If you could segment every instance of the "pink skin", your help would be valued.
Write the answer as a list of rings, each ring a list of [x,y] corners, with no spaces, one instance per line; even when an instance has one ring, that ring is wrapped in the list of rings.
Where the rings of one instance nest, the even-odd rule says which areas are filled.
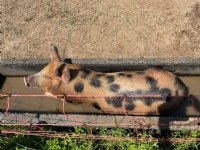
[[[49,92],[45,92],[44,94],[49,97],[51,97],[57,99],[57,96],[54,95]]]
[[[37,75],[34,74],[34,75],[26,77],[24,77],[24,82],[26,86],[35,87],[41,87],[38,84],[37,78],[38,78],[42,77],[44,72],[44,74],[45,74],[45,70],[43,73],[43,70],[42,72],[41,70],[42,74],[39,73],[37,73]],[[53,61],[58,65],[60,65],[62,62],[60,56],[58,54],[57,48],[52,44],[50,44],[50,49],[49,49],[52,62]],[[70,77],[69,75],[69,71],[66,66],[67,66],[67,63],[65,67],[62,71],[62,75],[61,73],[60,79],[65,83],[67,83]],[[58,97],[49,92],[45,92],[45,95],[51,97],[56,98]],[[40,74],[40,77],[36,77],[38,76],[38,74]]]
[[[46,92],[43,94],[49,97],[51,97],[57,99],[57,96],[56,96],[49,92]],[[24,78],[24,82],[27,87],[28,85],[28,84],[25,77]]]

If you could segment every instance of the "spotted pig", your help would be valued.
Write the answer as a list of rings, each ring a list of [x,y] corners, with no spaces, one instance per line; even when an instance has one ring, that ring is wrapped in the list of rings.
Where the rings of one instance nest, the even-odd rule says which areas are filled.
[[[86,103],[97,109],[103,113],[119,114],[123,114],[125,110],[128,114],[147,115],[152,114],[157,115],[162,114],[166,114],[173,111],[184,101],[185,97],[188,93],[188,89],[182,81],[175,75],[170,72],[159,69],[155,69],[151,68],[144,71],[127,71],[106,73],[98,72],[85,68],[75,64],[69,64],[61,61],[61,59],[55,46],[51,44],[50,49],[51,58],[52,58],[51,62],[38,73],[24,78],[27,86],[31,86],[38,87],[45,91],[48,94],[53,95],[62,94],[66,94],[103,95],[107,95],[120,94],[127,95],[125,102],[123,97],[115,97],[97,98],[93,97],[89,98],[67,98],[66,101],[70,102],[75,104]],[[127,97],[131,94],[143,95],[146,94],[158,94],[163,96],[163,98],[139,98]]]

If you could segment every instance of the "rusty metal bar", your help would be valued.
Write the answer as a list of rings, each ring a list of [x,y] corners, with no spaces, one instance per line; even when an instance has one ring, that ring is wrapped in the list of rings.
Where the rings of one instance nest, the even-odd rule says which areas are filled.
[[[99,140],[116,141],[131,141],[135,140],[140,141],[152,142],[165,143],[176,143],[193,142],[200,142],[200,138],[164,138],[147,138],[137,137],[137,139],[136,138],[126,137],[116,137],[104,135],[105,136],[99,135],[84,134],[66,133],[55,133],[43,131],[39,132],[28,131],[24,131],[6,130],[1,130],[1,134],[8,134],[23,135],[36,136],[52,138],[70,138],[86,140],[85,139]]]

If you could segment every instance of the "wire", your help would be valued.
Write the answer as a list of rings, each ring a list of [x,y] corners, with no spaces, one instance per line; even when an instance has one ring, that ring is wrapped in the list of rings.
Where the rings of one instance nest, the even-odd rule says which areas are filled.
[[[82,126],[89,127],[90,132],[89,137],[91,139],[101,139],[105,140],[105,137],[100,136],[94,135],[92,133],[92,127],[115,127],[134,127],[135,129],[136,136],[135,140],[137,141],[144,140],[144,138],[140,138],[139,136],[138,129],[147,127],[147,128],[155,126],[164,126],[168,125],[181,126],[190,126],[193,124],[181,124],[159,123],[154,123],[148,124],[142,121],[141,121],[140,117],[133,117],[129,115],[126,109],[126,100],[128,97],[137,98],[166,98],[166,96],[161,95],[152,94],[144,95],[122,94],[110,95],[96,94],[92,95],[92,94],[88,95],[80,94],[81,95],[75,94],[59,95],[55,95],[57,100],[61,100],[62,104],[61,108],[64,118],[66,118],[68,122],[68,124],[35,124],[21,116],[20,118],[13,115],[13,114],[9,113],[11,97],[49,97],[49,96],[41,94],[15,94],[11,93],[5,94],[0,93],[0,98],[3,97],[7,97],[6,106],[5,116],[10,118],[8,119],[13,120],[15,120],[17,123],[8,124],[4,123],[0,123],[0,125],[5,126],[30,126],[30,129],[37,129],[40,131],[34,132],[31,130],[25,132],[2,130],[1,133],[8,134],[18,134],[29,135],[53,137],[59,137],[64,135],[59,135],[54,133],[43,131],[45,130],[41,127],[44,126]],[[135,122],[135,124],[131,123],[125,124],[116,124],[108,123],[102,124],[92,121],[94,122],[89,122],[86,120],[84,121],[80,121],[73,117],[65,113],[65,99],[70,97],[81,98],[87,98],[91,97],[93,98],[118,97],[122,97],[123,99],[122,104],[123,108],[123,112],[126,118]],[[190,99],[191,100],[191,104],[194,108],[194,98],[191,94],[186,96],[180,96],[182,97],[186,97]],[[78,135],[75,137],[80,138],[88,138],[87,135]],[[162,142],[166,140],[168,142],[173,139],[168,140],[170,138],[164,139],[158,139],[156,140]],[[198,115],[197,122],[197,128],[199,128],[199,116],[197,111],[196,110],[197,117]],[[119,140],[120,138],[118,139],[114,137],[106,137],[110,140]],[[19,146],[32,150],[32,149],[19,144]],[[179,141],[183,142],[187,140],[185,139],[179,139]],[[195,141],[200,141],[200,138],[196,138]],[[179,96],[167,96],[168,97],[181,97]],[[145,139],[148,140],[152,140],[152,138],[150,139]],[[191,139],[187,139],[188,141]],[[133,140],[133,138],[130,139]]]

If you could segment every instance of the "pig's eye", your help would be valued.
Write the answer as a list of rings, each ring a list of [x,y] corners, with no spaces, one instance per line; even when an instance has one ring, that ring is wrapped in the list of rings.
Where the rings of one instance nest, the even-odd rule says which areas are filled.
[[[56,73],[57,76],[61,77],[65,68],[66,64],[64,63],[62,64],[57,68]]]

